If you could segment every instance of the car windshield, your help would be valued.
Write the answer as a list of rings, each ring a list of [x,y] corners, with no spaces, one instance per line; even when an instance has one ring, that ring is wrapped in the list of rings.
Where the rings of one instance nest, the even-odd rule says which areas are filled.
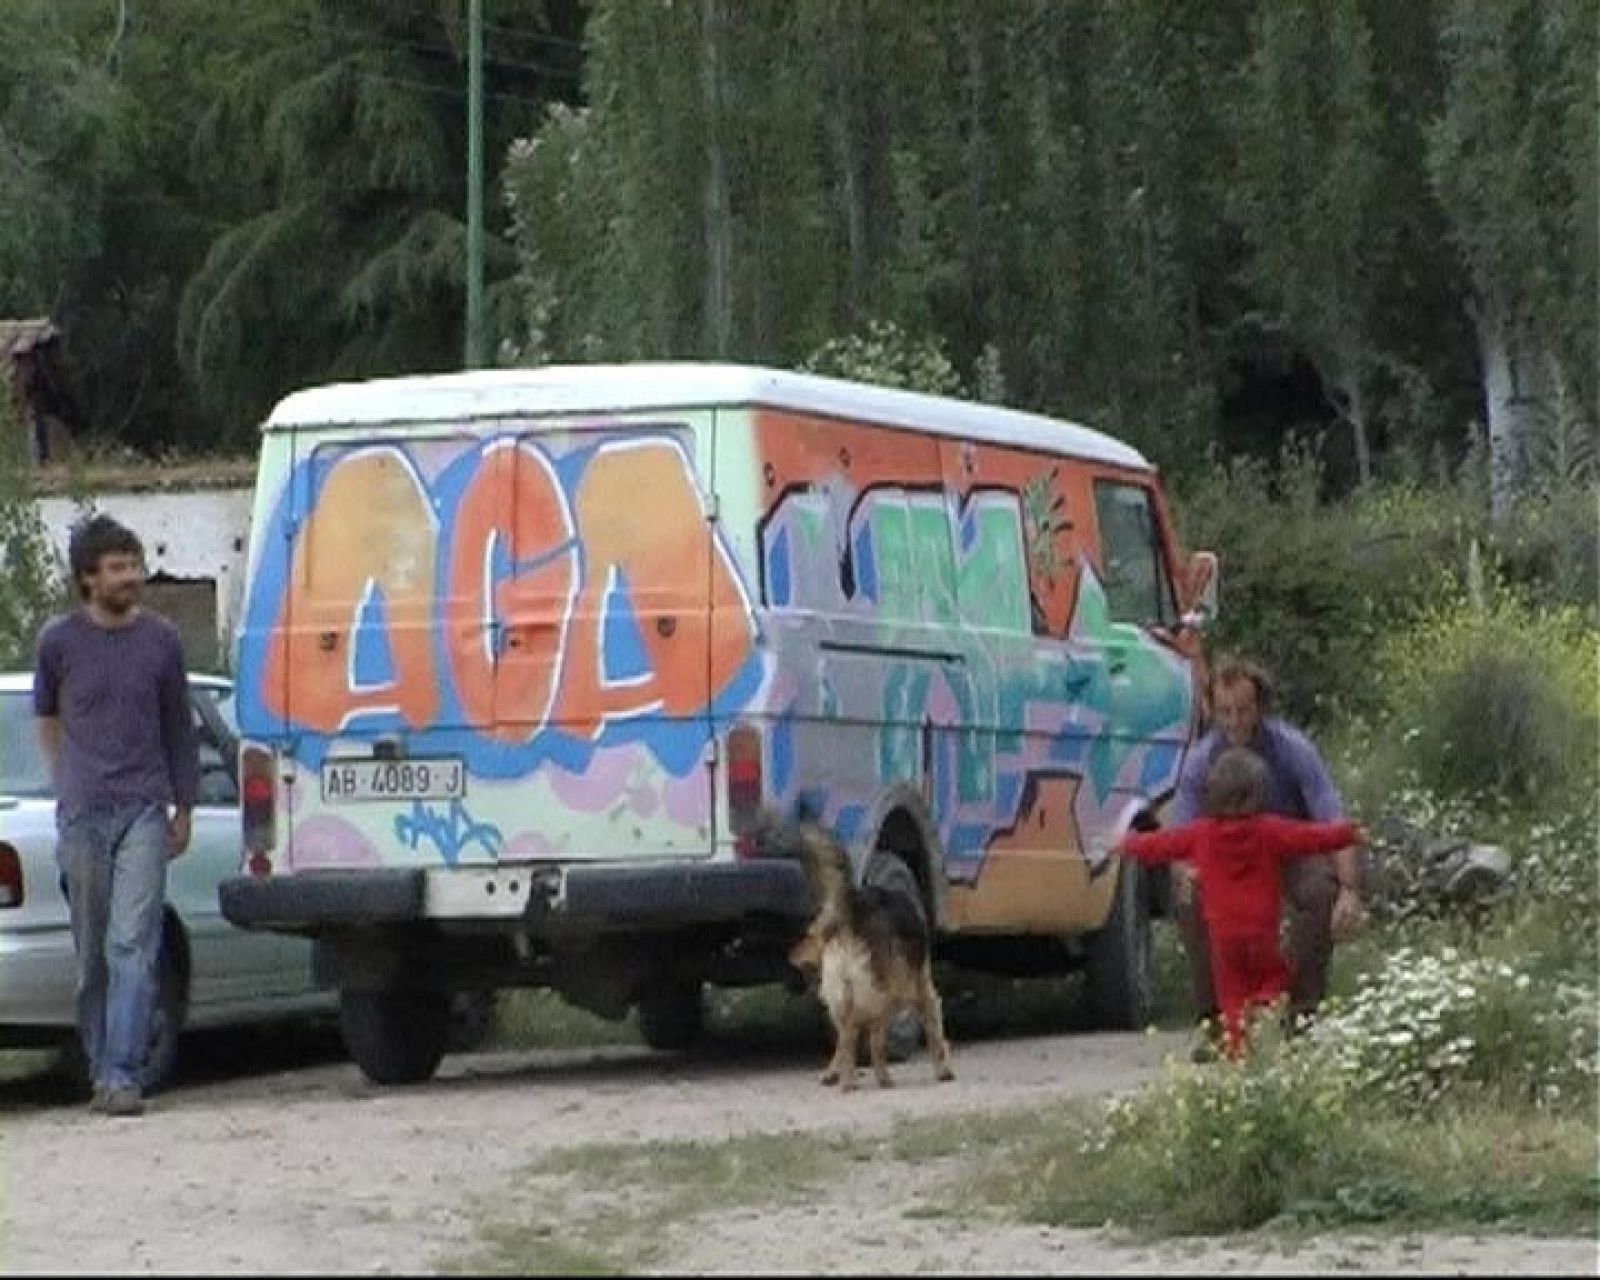
[[[49,771],[37,738],[36,725],[29,694],[19,693],[0,693],[0,794],[16,797],[49,797],[52,793]]]
[[[231,733],[238,736],[238,726],[233,687],[231,685],[224,687],[213,687],[207,686],[195,690],[210,701]]]

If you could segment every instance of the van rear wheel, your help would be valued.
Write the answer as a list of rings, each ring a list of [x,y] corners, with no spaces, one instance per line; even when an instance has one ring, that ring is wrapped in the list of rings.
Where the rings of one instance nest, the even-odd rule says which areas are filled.
[[[394,989],[378,991],[343,990],[340,994],[340,1026],[345,1045],[355,1063],[369,1080],[378,1085],[403,1085],[423,1082],[433,1076],[444,1054],[450,1029],[451,999],[447,992],[415,989]]]
[[[689,1051],[699,1042],[704,1030],[704,1003],[700,981],[676,980],[652,984],[641,993],[638,1005],[638,1019],[642,1038],[649,1047],[661,1052],[680,1053]]]

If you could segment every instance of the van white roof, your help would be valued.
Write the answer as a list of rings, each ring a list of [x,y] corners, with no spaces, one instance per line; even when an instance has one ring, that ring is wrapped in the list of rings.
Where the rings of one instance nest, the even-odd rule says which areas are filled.
[[[756,366],[686,362],[641,363],[488,370],[327,385],[293,393],[278,403],[263,429],[267,431],[305,427],[393,424],[555,414],[600,414],[679,409],[717,405],[751,405],[875,423],[1074,456],[1145,471],[1151,466],[1139,451],[1114,438],[1078,424],[983,404]]]

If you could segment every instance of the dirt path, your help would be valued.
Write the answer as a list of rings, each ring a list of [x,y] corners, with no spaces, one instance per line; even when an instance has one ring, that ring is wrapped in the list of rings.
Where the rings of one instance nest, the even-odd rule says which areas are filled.
[[[630,1048],[563,1053],[476,1055],[448,1059],[434,1083],[408,1091],[376,1090],[345,1062],[189,1085],[157,1100],[142,1120],[110,1121],[73,1106],[37,1107],[1,1118],[5,1185],[0,1264],[7,1272],[380,1272],[425,1270],[465,1256],[474,1238],[474,1212],[505,1197],[512,1175],[554,1148],[603,1142],[717,1138],[750,1133],[839,1128],[860,1134],[886,1131],[897,1117],[1026,1106],[1043,1100],[1135,1087],[1155,1074],[1178,1042],[1172,1037],[1071,1035],[984,1041],[959,1047],[957,1082],[935,1087],[922,1060],[899,1067],[900,1089],[827,1096],[814,1083],[818,1063],[810,1048],[732,1048],[704,1062],[677,1062]],[[873,1163],[853,1176],[884,1179],[846,1216],[828,1208],[839,1187],[819,1204],[738,1214],[672,1242],[672,1270],[903,1271],[907,1270],[1156,1271],[1224,1265],[1264,1271],[1296,1263],[1251,1252],[1126,1248],[1094,1232],[1048,1232],[996,1223],[940,1221],[936,1233],[905,1214],[921,1193],[924,1171]],[[1477,1246],[1433,1242],[1365,1264],[1446,1270],[1595,1272],[1594,1243],[1513,1241]]]

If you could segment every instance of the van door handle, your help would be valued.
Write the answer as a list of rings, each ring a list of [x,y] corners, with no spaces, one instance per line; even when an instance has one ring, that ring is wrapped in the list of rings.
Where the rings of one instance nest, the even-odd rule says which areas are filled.
[[[1107,666],[1108,674],[1115,676],[1125,674],[1129,661],[1124,653],[1117,652],[1109,655]]]

